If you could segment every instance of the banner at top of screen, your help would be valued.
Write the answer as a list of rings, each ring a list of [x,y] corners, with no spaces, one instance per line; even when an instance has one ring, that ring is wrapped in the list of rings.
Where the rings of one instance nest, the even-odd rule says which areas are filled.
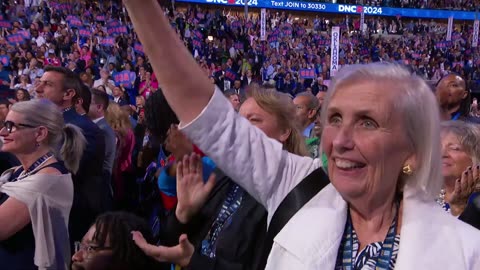
[[[420,9],[381,7],[376,7],[357,5],[350,5],[314,2],[307,2],[288,0],[176,0],[180,2],[197,3],[214,4],[244,7],[246,1],[249,7],[276,9],[323,12],[330,13],[356,14],[360,15],[363,11],[365,15],[392,16],[397,16],[414,18],[437,19],[447,19],[452,16],[456,20],[475,20],[475,12],[444,10]]]

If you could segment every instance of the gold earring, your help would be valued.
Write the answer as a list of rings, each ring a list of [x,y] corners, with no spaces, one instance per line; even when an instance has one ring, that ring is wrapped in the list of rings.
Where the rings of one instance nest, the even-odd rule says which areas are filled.
[[[413,172],[410,165],[406,165],[402,168],[402,172],[407,175],[411,175]]]

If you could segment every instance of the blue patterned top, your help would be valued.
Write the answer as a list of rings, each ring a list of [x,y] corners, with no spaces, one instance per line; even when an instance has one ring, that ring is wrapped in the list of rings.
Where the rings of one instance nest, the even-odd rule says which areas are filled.
[[[391,225],[388,233],[384,241],[375,242],[368,245],[363,249],[359,251],[360,244],[356,232],[351,223],[350,217],[348,217],[338,254],[336,263],[335,270],[373,270],[375,269],[394,270],[398,254],[400,239],[400,235],[396,234],[397,218],[395,217]]]

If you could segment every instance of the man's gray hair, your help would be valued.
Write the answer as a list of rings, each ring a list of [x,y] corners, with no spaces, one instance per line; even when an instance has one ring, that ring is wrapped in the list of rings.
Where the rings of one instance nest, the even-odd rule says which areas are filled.
[[[229,90],[228,90],[224,92],[224,96],[227,98],[231,98],[230,97],[235,95],[240,97],[241,96],[234,91],[236,90],[231,89]]]
[[[309,99],[308,105],[308,109],[312,110],[315,109],[315,110],[319,109],[320,105],[318,100],[312,93],[308,92],[301,92],[295,96],[295,98],[300,97],[308,97]]]

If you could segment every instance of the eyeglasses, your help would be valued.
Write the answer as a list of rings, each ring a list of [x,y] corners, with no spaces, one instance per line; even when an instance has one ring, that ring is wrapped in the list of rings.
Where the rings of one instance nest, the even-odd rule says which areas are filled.
[[[85,244],[77,241],[77,242],[74,243],[75,251],[75,253],[82,251],[83,251],[89,254],[95,252],[103,250],[112,250],[112,248],[111,247],[107,247],[97,246],[89,244]]]
[[[19,123],[15,123],[12,121],[2,121],[4,122],[0,122],[0,130],[4,128],[6,129],[8,133],[12,133],[16,129],[20,127],[31,128],[36,128],[37,126],[30,125],[26,124]]]

